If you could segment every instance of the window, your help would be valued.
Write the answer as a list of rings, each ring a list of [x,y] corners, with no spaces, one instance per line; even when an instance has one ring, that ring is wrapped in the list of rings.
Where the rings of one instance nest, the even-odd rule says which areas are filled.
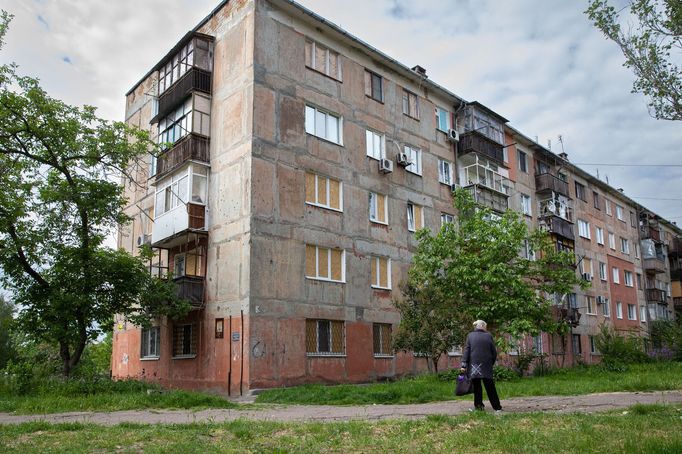
[[[579,308],[578,304],[577,295],[574,293],[570,293],[566,295],[568,300],[569,306],[570,308],[577,309]]]
[[[627,306],[627,310],[628,320],[636,320],[637,318],[636,309],[636,305],[632,304],[628,304]]]
[[[453,215],[445,213],[441,213],[441,226],[443,226],[447,224],[451,224],[454,222],[454,218]]]
[[[366,69],[365,74],[365,95],[379,102],[383,102],[384,98],[383,91],[383,77]]]
[[[528,171],[527,154],[524,152],[519,150],[517,154],[518,156],[518,164],[519,170],[525,173],[529,172]]]
[[[141,336],[141,358],[158,358],[160,355],[160,327],[156,326],[146,329],[142,329]]]
[[[607,281],[607,267],[606,263],[602,262],[599,262],[599,275],[601,280],[603,281]]]
[[[527,259],[530,260],[535,260],[535,254],[533,249],[529,240],[525,239],[524,242],[522,249],[522,256]]]
[[[578,219],[579,234],[580,236],[587,239],[590,239],[590,226],[588,222],[583,220]]]
[[[623,207],[617,204],[616,205],[616,215],[617,219],[623,222],[625,222],[624,215],[624,211]]]
[[[637,227],[637,223],[635,213],[632,211],[630,211],[630,217],[631,227],[635,228]]]
[[[452,186],[454,182],[453,180],[452,163],[447,161],[443,161],[442,159],[438,159],[438,181],[445,184]]]
[[[614,233],[610,232],[608,234],[609,246],[612,250],[616,250],[615,237]]]
[[[306,40],[305,49],[305,62],[307,67],[321,73],[338,80],[342,80],[342,74],[340,56],[337,52],[331,50],[325,46],[313,41]]]
[[[306,195],[305,202],[308,204],[330,209],[338,211],[342,211],[342,183],[336,180],[309,172],[306,172]]]
[[[572,334],[572,351],[574,355],[582,355],[581,337],[579,334]]]
[[[582,184],[576,181],[575,183],[575,187],[576,197],[582,200],[582,201],[586,201],[585,186]]]
[[[422,175],[422,153],[420,149],[415,148],[405,145],[404,150],[408,160],[411,164],[406,167],[406,170],[410,172],[418,175]]]
[[[616,316],[618,319],[622,319],[623,317],[623,311],[622,304],[621,302],[617,302],[616,305]]]
[[[148,169],[150,178],[156,175],[157,171],[157,156],[153,154],[151,154],[150,161]]]
[[[370,130],[366,130],[366,150],[367,156],[377,160],[382,159],[385,155],[385,135]]]
[[[522,210],[523,214],[528,216],[532,216],[532,214],[531,197],[527,195],[523,194],[521,194],[521,202]]]
[[[596,227],[596,236],[597,244],[602,245],[604,245],[604,232],[603,228],[599,227]]]
[[[189,175],[187,171],[183,171],[165,180],[160,184],[157,187],[154,211],[156,218],[167,212],[180,206],[184,206],[188,201]]]
[[[384,224],[388,224],[388,210],[387,197],[384,195],[371,192],[369,194],[369,217],[370,221],[377,223]]]
[[[640,308],[640,321],[644,323],[647,321],[646,312],[646,307],[642,306]]]
[[[389,324],[373,323],[373,348],[374,356],[392,356],[391,341],[391,325]]]
[[[620,237],[621,247],[621,252],[625,254],[630,254],[630,250],[629,243],[628,239]]]
[[[591,354],[599,354],[599,353],[596,347],[596,342],[594,336],[587,336],[589,337],[590,349]]]
[[[635,258],[640,258],[640,246],[636,241],[635,244]]]
[[[412,203],[407,203],[407,212],[408,230],[413,232],[422,228],[423,228],[423,207]]]
[[[642,284],[642,275],[638,273],[636,275],[637,287],[640,291],[641,290],[643,289]]]
[[[314,356],[318,355],[325,356],[340,356],[345,355],[345,326],[344,321],[306,319],[306,353],[310,356]]]
[[[387,289],[391,289],[391,259],[384,257],[371,257],[371,286],[374,288]]]
[[[195,133],[205,136],[210,136],[210,109],[211,103],[210,98],[198,94],[194,94],[181,105],[163,118],[159,120],[157,142],[163,146],[168,143],[172,144],[191,133]]]
[[[634,285],[633,277],[633,273],[629,271],[625,270],[624,271],[624,281],[625,285],[629,287],[633,287]]]
[[[620,282],[620,275],[619,268],[615,267],[612,267],[612,282],[616,284],[619,284]]]
[[[178,324],[173,326],[173,334],[172,357],[192,357],[196,355],[197,347],[197,330],[195,324]]]
[[[169,88],[193,67],[198,67],[207,71],[211,71],[212,58],[207,57],[212,51],[213,44],[198,37],[191,40],[172,57],[165,66],[159,69],[159,96]]]
[[[441,108],[437,107],[435,108],[436,128],[439,130],[447,133],[450,128],[450,115],[448,111]]]
[[[593,274],[593,268],[592,261],[590,258],[584,257],[580,262],[580,272],[583,274],[590,274],[590,279]]]
[[[403,91],[403,114],[404,114],[416,119],[419,119],[419,103],[417,95],[405,89]]]
[[[345,251],[338,249],[327,248],[310,245],[306,245],[306,278],[324,280],[339,282],[345,282]]]
[[[602,307],[602,315],[605,317],[610,317],[610,302],[608,298],[602,297],[602,302],[603,300]]]
[[[596,209],[600,209],[600,207],[599,194],[595,191],[593,191],[593,202],[594,206]]]
[[[533,336],[533,348],[535,353],[538,354],[542,354],[543,350],[542,335],[536,335],[538,336]]]
[[[606,199],[604,199],[605,206],[605,210],[607,215],[612,216],[612,211],[611,204],[610,200]]]
[[[318,108],[307,105],[305,109],[305,128],[307,133],[340,145],[342,145],[342,119],[336,115],[318,109]]]
[[[586,295],[585,297],[586,303],[586,308],[587,314],[595,314],[594,301],[594,297]]]

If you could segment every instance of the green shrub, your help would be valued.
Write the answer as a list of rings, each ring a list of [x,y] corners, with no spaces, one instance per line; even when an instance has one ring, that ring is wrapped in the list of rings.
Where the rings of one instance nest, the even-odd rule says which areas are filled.
[[[623,372],[627,370],[627,364],[640,363],[649,361],[648,357],[644,352],[643,343],[641,338],[633,336],[626,336],[616,333],[612,328],[605,324],[601,325],[599,334],[595,337],[595,343],[598,350],[602,356],[602,364],[604,368],[610,371]]]
[[[497,381],[509,381],[517,379],[519,376],[515,370],[511,368],[497,365],[495,365],[493,369],[493,378]]]
[[[648,355],[654,359],[682,361],[682,320],[673,321],[671,320],[655,320],[650,322],[651,344],[651,348]]]

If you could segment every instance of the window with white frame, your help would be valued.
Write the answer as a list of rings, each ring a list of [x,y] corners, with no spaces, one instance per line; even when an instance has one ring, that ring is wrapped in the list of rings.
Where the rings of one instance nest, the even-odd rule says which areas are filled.
[[[306,196],[305,200],[306,204],[317,206],[338,211],[343,211],[343,184],[337,180],[310,172],[306,172]]]
[[[453,172],[453,163],[444,160],[438,159],[439,178],[439,182],[444,184],[451,185],[454,183]]]
[[[630,250],[629,243],[628,239],[620,237],[621,247],[621,252],[625,254],[630,254]]]
[[[371,130],[366,130],[366,155],[372,158],[379,160],[385,157],[385,135]]]
[[[634,285],[633,273],[629,271],[625,270],[624,271],[624,284],[629,287],[633,287]]]
[[[345,355],[345,324],[343,321],[314,319],[306,319],[306,352],[308,356],[341,356]]]
[[[612,267],[612,282],[616,284],[619,284],[620,282],[620,272],[618,267]]]
[[[606,263],[602,262],[599,262],[599,272],[600,280],[605,281],[607,281],[607,267]]]
[[[423,207],[412,203],[407,203],[407,218],[408,230],[412,232],[423,228]]]
[[[584,238],[589,239],[591,238],[590,233],[590,226],[588,222],[583,220],[578,219],[578,221],[579,235]]]
[[[528,216],[532,216],[532,203],[531,198],[529,195],[521,194],[521,202],[522,212],[523,214]]]
[[[343,121],[339,116],[306,104],[305,111],[305,128],[307,133],[317,137],[337,144],[342,145],[342,127]]]
[[[447,224],[452,224],[454,221],[454,216],[450,214],[446,213],[441,213],[441,226],[443,226]]]
[[[628,304],[627,306],[627,310],[628,320],[636,320],[637,318],[637,314],[636,305],[634,304]]]
[[[390,324],[378,323],[373,323],[373,352],[375,357],[389,357],[393,355],[391,344],[392,337]]]
[[[340,81],[342,80],[342,72],[340,56],[338,53],[321,44],[310,40],[306,40],[305,47],[305,63],[307,67],[321,73]]]
[[[603,228],[599,227],[596,227],[596,238],[597,244],[602,245],[604,245],[604,232]]]
[[[644,323],[645,322],[647,322],[646,311],[646,307],[642,306],[640,308],[640,321]]]
[[[206,136],[210,136],[210,109],[211,103],[210,98],[198,94],[194,94],[175,110],[159,120],[157,142],[163,146],[167,144],[173,144],[190,133],[194,133]]]
[[[620,302],[616,302],[616,316],[618,319],[622,319],[623,317],[623,312],[622,303]]]
[[[306,277],[311,279],[324,280],[345,283],[345,251],[340,249],[328,248],[306,244]]]
[[[154,215],[156,219],[165,213],[174,209],[180,206],[184,206],[189,202],[197,204],[206,204],[207,200],[207,187],[208,171],[206,167],[199,165],[192,165],[166,178],[165,178],[157,184],[155,196],[155,202]]]
[[[538,336],[533,336],[532,341],[533,339],[533,347],[535,354],[542,354],[543,352],[543,348],[542,335],[536,335]]]
[[[404,148],[404,152],[407,156],[408,160],[411,164],[406,167],[407,171],[418,175],[422,175],[422,153],[420,149],[405,145]]]
[[[591,258],[583,257],[579,264],[579,267],[581,274],[588,274],[591,280],[591,278],[593,274],[593,267]]]
[[[587,295],[585,296],[586,304],[586,308],[587,314],[595,314],[594,299],[594,297]]]
[[[365,95],[379,102],[383,102],[384,98],[383,91],[383,85],[384,81],[383,77],[371,71],[367,70],[365,72]]]
[[[446,132],[450,129],[450,115],[448,111],[439,107],[435,107],[436,128],[441,131]]]
[[[624,210],[623,207],[617,204],[616,205],[616,217],[621,221],[625,222],[624,214]]]
[[[403,88],[403,99],[402,97],[403,105],[403,114],[419,120],[419,100],[417,95]]]
[[[390,258],[384,257],[372,257],[370,261],[371,265],[371,287],[381,289],[391,289],[391,262]]]
[[[384,224],[388,224],[388,210],[387,197],[384,195],[371,192],[369,194],[369,217],[370,221],[377,223]]]
[[[615,250],[616,249],[615,234],[611,232],[609,232],[608,235],[609,247],[613,250]]]
[[[527,259],[531,260],[535,260],[535,253],[529,240],[525,238],[522,248],[522,256]]]
[[[590,353],[595,355],[599,354],[598,350],[597,350],[595,337],[590,335],[589,337],[590,349]]]
[[[158,358],[160,355],[160,327],[158,326],[147,328],[143,328],[141,334],[141,358]]]
[[[603,297],[602,298],[602,305],[601,303],[602,311],[602,315],[605,317],[610,317],[610,302],[609,298]]]
[[[612,216],[612,212],[611,201],[608,199],[604,199],[605,206],[605,210],[607,215]]]

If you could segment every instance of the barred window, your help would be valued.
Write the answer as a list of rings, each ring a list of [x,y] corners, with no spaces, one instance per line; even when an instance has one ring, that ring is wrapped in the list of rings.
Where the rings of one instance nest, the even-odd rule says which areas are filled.
[[[343,321],[326,320],[306,319],[306,351],[309,356],[319,355],[345,355],[345,325]]]
[[[196,355],[198,336],[196,324],[179,324],[173,326],[173,357],[193,356]]]
[[[389,324],[373,323],[373,350],[375,356],[393,356],[391,345],[391,325]]]

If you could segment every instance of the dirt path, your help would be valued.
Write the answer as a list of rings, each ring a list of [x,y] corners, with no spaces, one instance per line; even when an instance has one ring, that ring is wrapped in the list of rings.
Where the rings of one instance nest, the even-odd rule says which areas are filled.
[[[199,422],[219,422],[243,419],[277,421],[318,421],[375,420],[405,418],[421,418],[431,415],[456,415],[466,413],[472,405],[470,401],[450,401],[424,404],[404,405],[332,406],[302,406],[264,405],[260,408],[235,409],[231,410],[215,409],[197,411],[185,410],[152,410],[105,412],[80,412],[40,415],[13,415],[0,412],[0,424],[13,424],[31,421],[44,421],[54,423],[76,422],[106,425],[114,425],[125,422],[147,424],[179,424]],[[579,396],[553,396],[514,398],[501,401],[505,412],[533,412],[537,411],[561,413],[568,412],[583,412],[588,413],[628,407],[635,404],[674,403],[682,403],[682,389],[677,391],[618,393],[603,393]]]

